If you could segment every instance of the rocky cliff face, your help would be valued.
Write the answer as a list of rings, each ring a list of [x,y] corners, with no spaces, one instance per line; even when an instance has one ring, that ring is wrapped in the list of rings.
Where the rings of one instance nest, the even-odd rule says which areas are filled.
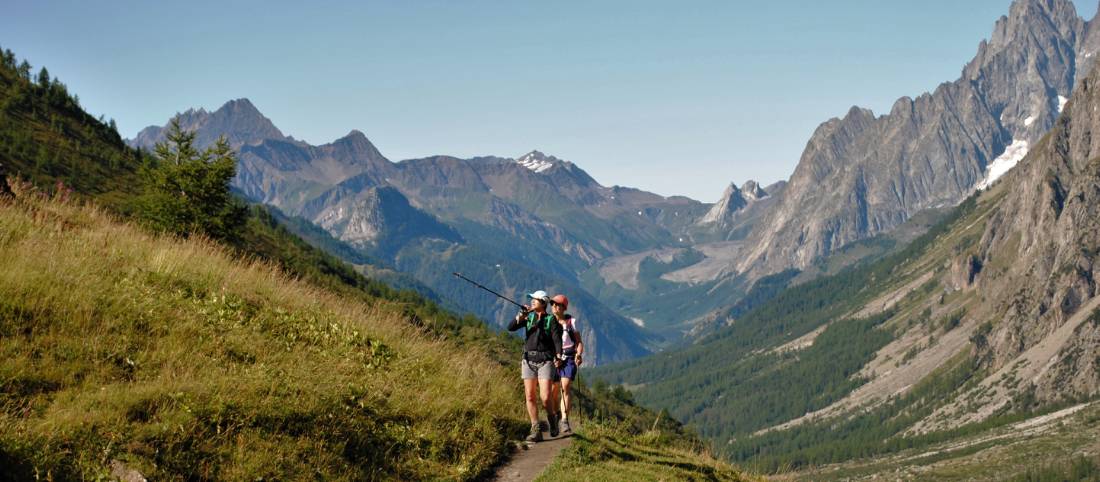
[[[1076,81],[1077,72],[1091,64],[1098,38],[1090,33],[1096,27],[1081,20],[1068,0],[1017,0],[1012,4],[1009,15],[997,21],[990,41],[980,43],[977,55],[963,70],[962,77],[914,99],[903,97],[896,102],[888,114],[877,117],[866,109],[852,108],[844,117],[823,123],[811,137],[781,201],[750,236],[749,245],[753,247],[737,265],[738,272],[770,273],[789,267],[802,268],[839,247],[894,228],[922,209],[956,204],[991,176],[1006,172],[1052,125]]]
[[[974,216],[942,239],[955,239],[947,260],[940,260],[944,268],[939,280],[946,290],[927,305],[933,310],[947,298],[959,307],[959,319],[968,327],[969,345],[955,344],[970,356],[981,377],[961,387],[948,402],[912,428],[914,434],[955,427],[982,420],[999,413],[1027,411],[1050,404],[1092,397],[1100,390],[1100,299],[1097,287],[1100,267],[1100,142],[1094,141],[1100,133],[1100,70],[1094,70],[1081,80],[1052,129],[1015,168],[978,195],[976,202],[993,206],[986,214]],[[930,353],[950,344],[928,342],[922,348]],[[917,355],[937,365],[947,359],[941,355]],[[885,372],[875,383],[887,384],[891,381]]]
[[[1057,350],[1032,380],[1040,398],[1057,399],[1094,393],[1100,386],[1100,308],[1094,308],[1100,276],[1100,170],[1100,137],[1100,71],[1094,70],[1076,90],[1054,128],[1016,169],[1006,175],[991,194],[1002,191],[1005,198],[988,223],[976,253],[979,265],[1001,267],[983,269],[977,276],[983,292],[988,293],[988,308],[996,324],[988,337],[989,343],[978,348],[991,367],[1000,368],[1060,330],[1069,330],[1072,334],[1065,345],[1052,347]]]
[[[340,233],[340,239],[353,246],[383,255],[392,254],[415,238],[426,238],[460,243],[462,239],[459,234],[433,217],[411,206],[408,200],[396,188],[385,186],[369,188],[343,198],[338,202],[319,206],[319,211],[313,214],[314,223],[330,233]]]

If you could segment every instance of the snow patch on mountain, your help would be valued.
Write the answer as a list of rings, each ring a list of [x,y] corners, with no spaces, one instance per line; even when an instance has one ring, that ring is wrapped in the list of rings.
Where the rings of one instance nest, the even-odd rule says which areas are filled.
[[[987,177],[978,186],[979,189],[985,189],[989,187],[1000,177],[1010,170],[1021,160],[1025,157],[1029,149],[1029,143],[1024,140],[1014,140],[1000,156],[999,156],[989,165]]]
[[[1056,98],[1058,98],[1058,111],[1059,113],[1063,111],[1065,105],[1068,101],[1069,100],[1065,97],[1060,95]]]
[[[1034,115],[1027,117],[1024,121],[1024,125],[1026,126],[1030,126],[1035,120],[1036,119]]]
[[[554,166],[553,162],[537,151],[534,151],[523,156],[516,160],[517,163],[537,173],[541,173],[549,169]]]

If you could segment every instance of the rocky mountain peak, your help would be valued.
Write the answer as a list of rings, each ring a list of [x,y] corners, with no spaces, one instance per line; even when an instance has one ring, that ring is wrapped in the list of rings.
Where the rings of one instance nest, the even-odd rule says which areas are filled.
[[[721,199],[711,207],[711,209],[699,220],[698,224],[702,225],[713,224],[723,224],[729,220],[732,216],[749,204],[749,202],[746,198],[743,190],[738,188],[735,183],[731,182],[724,192]],[[759,189],[755,182],[750,181],[757,190]]]
[[[383,156],[377,149],[370,141],[364,133],[358,130],[353,129],[346,135],[338,139],[331,144],[334,148],[355,157],[376,158]]]
[[[1038,28],[1052,27],[1056,29],[1064,36],[1072,36],[1082,23],[1072,2],[1068,0],[1015,0],[1010,7],[1009,14],[998,19],[988,45],[995,49],[1006,46]]]
[[[284,134],[245,97],[228,102],[211,114],[203,127],[225,133],[228,139],[232,145],[252,144],[267,139],[285,139]]]
[[[541,173],[546,171],[563,161],[553,156],[549,156],[537,150],[534,150],[516,159],[517,163],[537,173]]]
[[[762,188],[755,180],[750,180],[743,184],[743,185],[740,189],[742,196],[747,202],[753,202],[768,197],[769,193]]]
[[[245,97],[227,102],[213,112],[209,112],[204,109],[190,109],[175,116],[184,130],[196,132],[196,142],[201,148],[211,145],[223,134],[235,149],[243,145],[256,144],[268,139],[283,140],[288,138]],[[133,139],[129,141],[130,145],[151,150],[155,144],[164,140],[167,136],[164,127],[151,126],[144,129]]]
[[[266,119],[250,100],[246,98],[241,98],[228,101],[219,108],[215,113],[223,115],[235,117],[239,119],[252,119],[256,121],[261,122]]]
[[[1064,102],[1078,79],[1078,72],[1086,72],[1100,43],[1100,35],[1087,36],[1090,25],[1078,17],[1070,0],[1015,0],[1008,14],[997,21],[989,41],[980,43],[978,51],[957,80],[943,83],[927,94],[898,98],[887,115],[876,117],[870,111],[854,107],[843,116],[821,124],[810,139],[778,203],[749,238],[750,249],[734,269],[739,272],[771,273],[790,267],[803,267],[851,242],[889,231],[923,209],[956,204],[980,187],[987,187],[995,178],[1013,167],[1055,122]]]
[[[394,169],[393,165],[361,131],[353,129],[346,135],[328,144],[320,146],[317,153],[321,155],[319,160],[315,160],[313,164],[324,163],[324,159],[330,159],[336,163],[329,166],[328,170],[341,173],[334,177],[343,177],[365,173],[377,181],[383,179],[391,174]]]

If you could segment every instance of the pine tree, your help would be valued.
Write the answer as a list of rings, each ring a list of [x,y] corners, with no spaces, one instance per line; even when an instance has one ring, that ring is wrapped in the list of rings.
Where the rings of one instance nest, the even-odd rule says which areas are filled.
[[[30,73],[32,68],[30,64],[24,59],[19,65],[18,69],[17,69],[19,76],[25,80],[30,81]]]
[[[186,237],[197,233],[227,241],[236,241],[246,216],[246,209],[230,192],[230,182],[235,175],[236,157],[225,138],[219,138],[215,145],[202,151],[195,145],[195,133],[184,131],[176,118],[170,122],[166,141],[155,145],[155,157],[159,165],[151,171],[142,204],[142,217],[155,228]]]
[[[44,65],[40,70],[37,77],[37,82],[40,87],[44,89],[48,89],[50,85],[50,76],[47,69]]]

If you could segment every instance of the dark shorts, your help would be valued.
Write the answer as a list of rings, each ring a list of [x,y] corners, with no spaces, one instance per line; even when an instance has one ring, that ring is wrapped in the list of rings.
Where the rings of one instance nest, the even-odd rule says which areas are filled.
[[[558,371],[560,378],[575,380],[580,368],[576,364],[574,356],[568,356],[563,366]]]

